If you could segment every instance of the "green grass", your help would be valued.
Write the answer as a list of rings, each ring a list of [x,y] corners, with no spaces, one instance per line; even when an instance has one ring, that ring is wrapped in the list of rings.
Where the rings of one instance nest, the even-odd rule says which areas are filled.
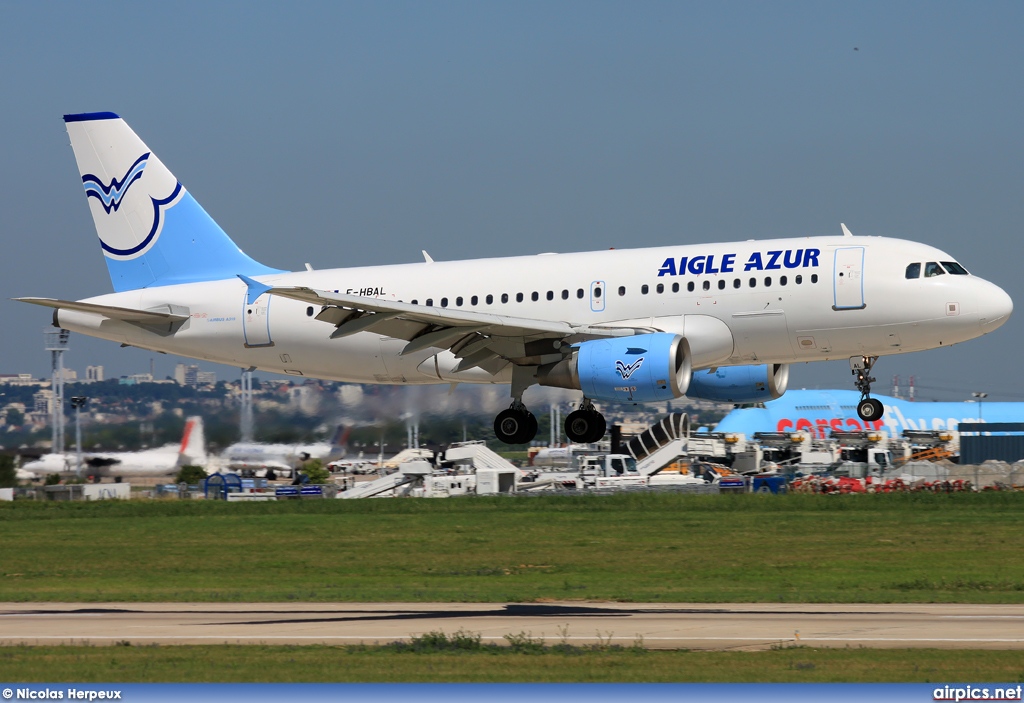
[[[308,646],[26,647],[0,647],[0,680],[11,682],[544,682],[920,682],[987,681],[1010,684],[1024,681],[1024,653],[1016,651],[825,649],[797,648],[758,652],[723,652],[616,650],[583,650],[567,653],[547,652],[532,654],[509,651],[397,652],[390,648]]]
[[[1024,493],[839,496],[692,496],[668,493],[518,498],[414,499],[233,504],[198,501],[141,501],[98,503],[11,503],[0,505],[0,601],[456,601],[479,602],[597,599],[643,602],[1024,602]]]

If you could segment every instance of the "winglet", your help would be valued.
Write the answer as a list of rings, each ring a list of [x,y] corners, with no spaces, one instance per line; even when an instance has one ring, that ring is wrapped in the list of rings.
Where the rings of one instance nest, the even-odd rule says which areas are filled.
[[[248,289],[247,296],[247,304],[252,304],[263,294],[270,290],[274,286],[261,283],[249,277],[242,274],[236,274],[238,278],[242,280],[246,285]]]
[[[424,258],[424,262],[429,264],[430,263],[434,263],[434,261],[431,256],[430,256],[426,250],[421,250],[421,252]]]
[[[844,237],[852,237],[853,235],[844,223],[841,223],[841,227],[843,234]]]

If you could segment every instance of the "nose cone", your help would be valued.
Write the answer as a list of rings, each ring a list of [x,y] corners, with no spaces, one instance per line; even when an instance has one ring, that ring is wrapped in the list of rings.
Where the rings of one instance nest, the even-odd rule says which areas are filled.
[[[1009,295],[995,284],[991,284],[980,302],[980,324],[983,335],[991,332],[1003,325],[1009,318],[1013,310],[1013,302]]]

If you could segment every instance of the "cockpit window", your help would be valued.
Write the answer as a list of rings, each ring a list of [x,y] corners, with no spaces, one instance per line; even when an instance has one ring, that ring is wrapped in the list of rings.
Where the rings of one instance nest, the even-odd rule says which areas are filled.
[[[921,269],[921,265],[918,261],[918,263],[914,263],[907,265],[905,277],[908,279],[916,279],[920,277]]]
[[[945,274],[944,269],[936,262],[927,262],[925,266],[925,277],[931,277]]]
[[[948,273],[955,275],[969,275],[968,271],[957,262],[947,261],[949,262],[942,262],[943,266]]]

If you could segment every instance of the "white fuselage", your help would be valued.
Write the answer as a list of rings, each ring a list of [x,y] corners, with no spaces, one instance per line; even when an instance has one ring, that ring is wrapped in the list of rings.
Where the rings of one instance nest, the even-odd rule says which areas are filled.
[[[253,442],[239,442],[228,447],[221,457],[222,461],[228,468],[236,470],[245,469],[267,469],[290,470],[300,467],[305,460],[316,459],[326,462],[343,455],[345,450],[327,443],[293,444],[265,444]]]
[[[955,260],[949,255],[926,245],[884,237],[804,237],[800,238],[519,257],[292,272],[257,277],[260,282],[281,286],[300,286],[352,295],[523,318],[593,325],[647,327],[684,335],[692,348],[694,369],[741,364],[813,361],[911,352],[959,343],[996,329],[1013,311],[1009,297],[995,285],[971,275],[944,275],[907,279],[907,264]],[[60,327],[124,344],[221,363],[295,375],[366,383],[510,382],[510,368],[494,376],[480,367],[453,373],[457,361],[451,352],[428,349],[400,357],[407,341],[371,331],[331,340],[332,325],[313,319],[321,311],[299,301],[267,295],[248,305],[246,283],[235,279],[147,288],[91,298],[87,302],[137,309],[186,311],[190,319],[172,334],[84,312],[61,309],[56,317]]]

